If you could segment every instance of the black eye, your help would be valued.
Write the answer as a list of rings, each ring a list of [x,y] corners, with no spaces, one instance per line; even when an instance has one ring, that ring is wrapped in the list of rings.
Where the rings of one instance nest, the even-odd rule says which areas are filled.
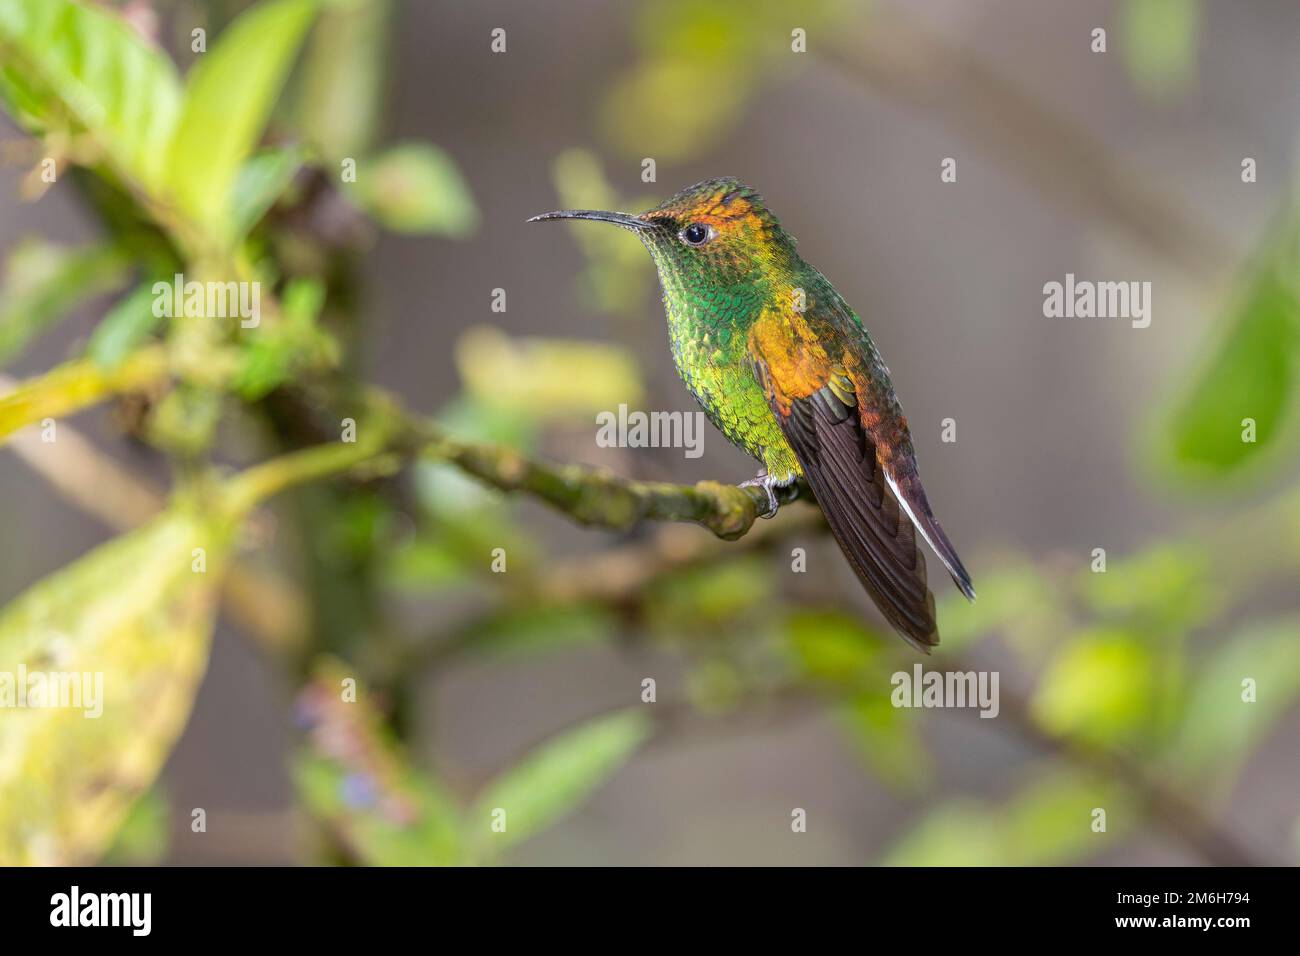
[[[711,240],[716,234],[714,228],[704,223],[693,223],[681,231],[680,236],[681,240],[691,246],[700,246]]]

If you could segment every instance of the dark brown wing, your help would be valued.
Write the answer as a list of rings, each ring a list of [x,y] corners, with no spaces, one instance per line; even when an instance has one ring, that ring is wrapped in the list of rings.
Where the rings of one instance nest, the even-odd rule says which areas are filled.
[[[933,597],[927,586],[925,562],[916,540],[915,527],[903,512],[877,460],[876,450],[862,423],[851,379],[840,368],[827,368],[826,383],[802,398],[791,397],[772,377],[773,370],[760,353],[755,356],[756,371],[771,406],[840,547],[857,576],[888,621],[910,645],[925,653],[939,642]],[[799,373],[806,387],[811,370],[806,364]]]

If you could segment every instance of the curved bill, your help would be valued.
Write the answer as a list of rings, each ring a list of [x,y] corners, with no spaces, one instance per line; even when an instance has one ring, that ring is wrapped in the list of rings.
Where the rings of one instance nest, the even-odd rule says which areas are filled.
[[[561,210],[534,216],[526,221],[531,222],[570,219],[582,219],[609,222],[629,229],[646,229],[653,228],[653,224],[644,220],[622,213],[593,210]]]

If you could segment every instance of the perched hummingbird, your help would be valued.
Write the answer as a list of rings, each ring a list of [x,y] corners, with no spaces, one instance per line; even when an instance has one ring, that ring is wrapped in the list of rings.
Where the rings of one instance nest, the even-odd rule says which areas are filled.
[[[861,321],[826,278],[797,254],[794,242],[755,190],[730,177],[697,183],[641,215],[587,210],[551,211],[528,221],[586,219],[613,223],[637,234],[654,260],[664,295],[672,352],[679,375],[715,426],[732,442],[763,464],[759,476],[742,484],[760,486],[767,492],[770,518],[779,507],[775,488],[788,486],[804,476],[853,570],[891,625],[914,647],[926,653],[939,642],[934,605],[916,532],[931,546],[967,599],[975,599],[970,577],[932,512],[919,478],[912,442],[887,369]]]

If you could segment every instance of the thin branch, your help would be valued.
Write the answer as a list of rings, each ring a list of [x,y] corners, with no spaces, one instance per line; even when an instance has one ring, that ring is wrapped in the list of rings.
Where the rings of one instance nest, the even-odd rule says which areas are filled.
[[[680,526],[666,525],[659,528],[646,540],[603,550],[593,555],[550,562],[524,589],[524,593],[517,599],[547,603],[573,603],[592,601],[619,604],[632,595],[641,594],[646,586],[665,574],[697,567],[717,559],[726,553],[735,554],[734,547],[694,533]],[[782,510],[776,519],[753,528],[743,539],[749,553],[768,548],[795,535],[826,530],[825,520],[819,510],[810,508],[794,511]]]
[[[767,496],[761,489],[751,486],[744,487],[705,480],[692,485],[640,481],[624,478],[603,470],[572,464],[554,464],[534,459],[506,446],[466,442],[441,434],[431,439],[425,455],[452,463],[465,472],[504,492],[525,492],[564,513],[580,523],[624,531],[641,521],[686,521],[702,525],[724,540],[734,540],[744,535],[767,508]],[[780,498],[783,504],[797,496],[797,488],[783,489]]]
[[[690,485],[632,480],[598,468],[538,460],[505,445],[456,439],[431,422],[404,411],[394,397],[379,389],[371,389],[367,397],[371,406],[357,431],[374,435],[367,442],[348,443],[330,442],[293,452],[247,470],[231,481],[231,494],[241,507],[248,507],[294,485],[365,467],[387,472],[398,459],[419,455],[451,464],[488,485],[509,493],[525,493],[552,506],[582,524],[624,531],[642,521],[679,521],[700,524],[727,541],[742,537],[768,507],[767,493],[753,485],[744,487],[706,480]],[[778,502],[787,503],[799,495],[798,485],[778,490]]]

